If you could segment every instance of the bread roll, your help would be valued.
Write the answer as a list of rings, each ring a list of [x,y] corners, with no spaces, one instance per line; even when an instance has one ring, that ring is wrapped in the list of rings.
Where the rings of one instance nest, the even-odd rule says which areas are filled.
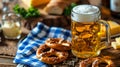
[[[32,6],[37,7],[35,6],[43,5],[49,3],[50,0],[22,0],[22,1],[25,5],[29,7]]]
[[[71,3],[75,3],[79,0],[51,0],[44,9],[44,11],[48,13],[49,14],[54,14],[61,15],[66,7],[70,5]]]

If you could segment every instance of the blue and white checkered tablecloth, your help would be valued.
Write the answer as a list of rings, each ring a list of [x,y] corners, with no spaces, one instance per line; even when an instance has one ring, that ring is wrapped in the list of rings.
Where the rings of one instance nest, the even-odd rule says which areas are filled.
[[[49,27],[44,24],[40,22],[39,22],[35,28],[28,34],[26,38],[25,38],[21,41],[20,41],[18,45],[18,49],[15,57],[13,62],[17,64],[29,65],[27,66],[32,67],[46,67],[50,66],[40,61],[36,58],[36,51],[38,47],[44,43],[47,38],[62,38],[66,40],[71,41],[71,35],[70,31],[62,28],[54,27]]]

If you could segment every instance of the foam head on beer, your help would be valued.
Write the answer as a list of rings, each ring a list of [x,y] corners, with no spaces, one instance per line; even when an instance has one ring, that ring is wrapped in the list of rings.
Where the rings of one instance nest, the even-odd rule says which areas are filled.
[[[98,7],[91,5],[79,5],[77,6],[72,9],[72,13],[71,17],[73,21],[80,22],[91,22],[96,20],[96,21],[100,18],[99,14],[100,16],[100,12]]]

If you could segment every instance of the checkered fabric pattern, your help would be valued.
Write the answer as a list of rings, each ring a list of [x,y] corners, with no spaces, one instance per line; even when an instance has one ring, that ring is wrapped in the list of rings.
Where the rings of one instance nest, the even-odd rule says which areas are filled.
[[[40,61],[36,58],[36,51],[38,47],[44,43],[47,38],[62,38],[66,40],[71,41],[71,35],[70,31],[62,28],[54,27],[49,27],[44,24],[40,22],[39,22],[35,28],[28,34],[26,38],[25,38],[21,41],[18,43],[18,49],[15,57],[13,62],[17,64],[22,64],[26,65],[30,67],[48,67],[50,66]]]

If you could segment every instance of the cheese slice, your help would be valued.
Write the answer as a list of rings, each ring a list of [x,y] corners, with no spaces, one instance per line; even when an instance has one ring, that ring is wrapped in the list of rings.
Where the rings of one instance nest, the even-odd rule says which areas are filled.
[[[120,37],[118,37],[114,39],[116,40],[115,41],[120,44]]]
[[[22,0],[23,3],[28,6],[28,7],[33,6],[35,7],[40,5],[44,5],[48,3],[49,3],[50,0]]]
[[[111,46],[115,49],[120,49],[120,37],[115,38],[115,41],[113,42],[111,42]]]
[[[111,46],[115,49],[120,49],[120,44],[116,42],[111,42]]]
[[[110,31],[111,35],[114,35],[120,33],[120,25],[117,23],[113,21],[108,21],[108,23],[110,26]],[[101,36],[105,37],[106,33],[104,32],[106,32],[105,27],[103,24],[101,27]]]

